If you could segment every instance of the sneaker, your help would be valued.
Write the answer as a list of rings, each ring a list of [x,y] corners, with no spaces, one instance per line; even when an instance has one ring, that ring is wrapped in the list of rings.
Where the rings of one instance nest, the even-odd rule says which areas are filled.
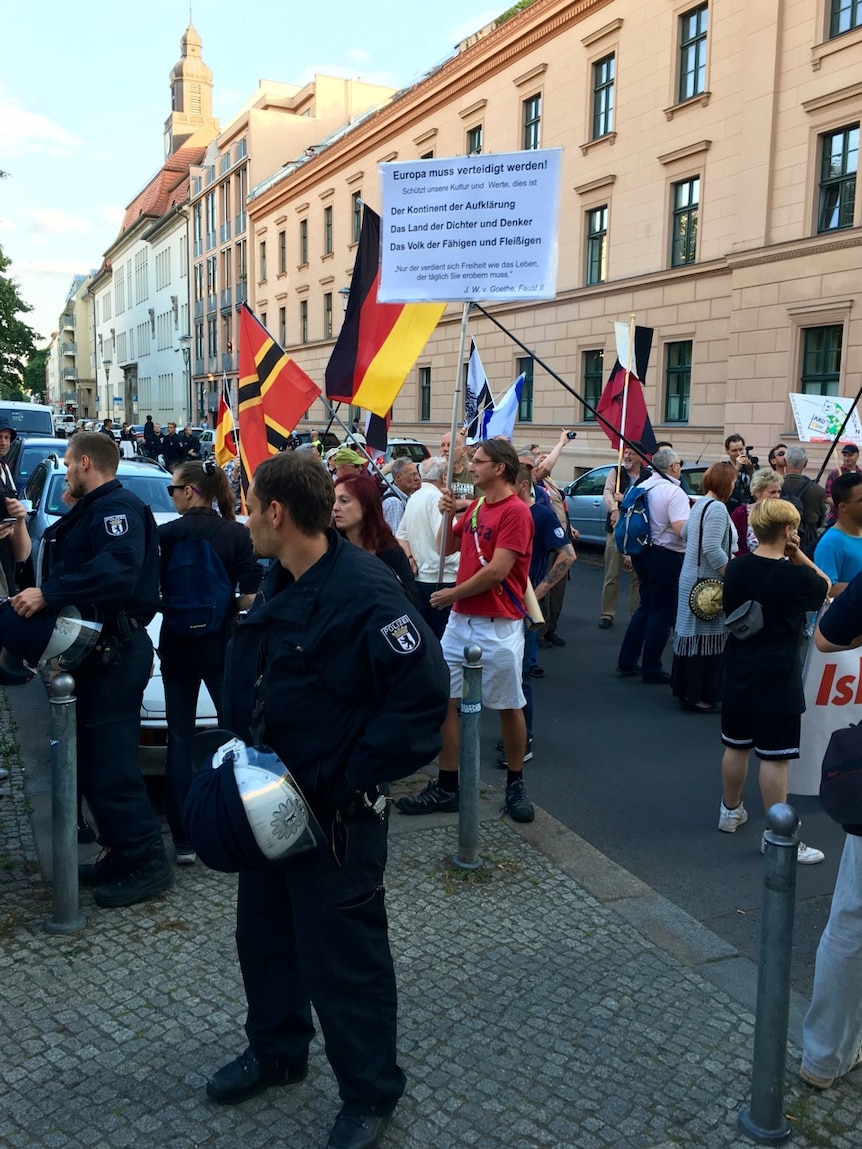
[[[177,846],[175,852],[176,864],[180,866],[187,866],[194,865],[197,860],[197,854],[191,847],[185,846]]]
[[[508,769],[508,761],[506,757],[504,748],[502,743],[497,743],[497,749],[503,752],[501,756],[496,759],[497,766],[504,769]],[[527,747],[523,759],[524,763],[531,761],[533,758],[533,752],[532,748],[533,742],[533,738],[528,738],[527,743]]]
[[[506,786],[506,791],[503,812],[509,815],[514,822],[527,823],[534,821],[534,808],[527,795],[523,778],[518,778]]]
[[[206,1093],[213,1100],[220,1104],[236,1104],[257,1095],[270,1086],[299,1083],[307,1076],[307,1064],[303,1063],[292,1068],[283,1061],[276,1059],[271,1060],[258,1058],[249,1047],[243,1054],[216,1072],[207,1082]]]
[[[126,873],[96,887],[94,897],[97,904],[104,908],[116,908],[130,906],[159,896],[171,888],[174,882],[174,873],[161,845],[144,858],[134,863]]]
[[[823,1077],[815,1074],[809,1070],[802,1064],[798,1072],[799,1078],[805,1083],[819,1090],[825,1090],[830,1088],[839,1077]],[[848,1073],[851,1072],[859,1066],[862,1062],[862,1051],[861,1049]]]
[[[444,790],[437,779],[432,779],[420,793],[398,799],[396,804],[401,813],[408,815],[420,815],[441,812],[451,813],[459,811],[459,793],[457,789],[453,792]]]
[[[800,841],[797,847],[797,863],[802,865],[817,864],[825,859],[825,853],[816,848],[811,847]],[[765,836],[761,840],[760,853],[765,855]]]
[[[533,678],[540,679],[545,676],[545,672],[543,668],[537,665],[534,665],[529,670],[529,676]]]
[[[731,809],[727,808],[722,799],[720,806],[720,816],[718,826],[718,830],[728,833],[734,833],[737,829],[748,821],[748,814],[742,801],[736,808]]]

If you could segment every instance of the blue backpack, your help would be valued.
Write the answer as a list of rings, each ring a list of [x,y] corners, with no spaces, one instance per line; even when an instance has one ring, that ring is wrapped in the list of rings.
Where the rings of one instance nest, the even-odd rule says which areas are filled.
[[[162,598],[163,628],[172,635],[191,637],[207,636],[221,631],[234,601],[234,587],[221,560],[208,540],[200,536],[191,536],[180,540],[174,546],[163,575]]]
[[[648,492],[638,485],[632,485],[627,490],[620,505],[618,520],[614,529],[614,542],[621,554],[632,557],[642,554],[651,546],[651,535],[647,496]]]

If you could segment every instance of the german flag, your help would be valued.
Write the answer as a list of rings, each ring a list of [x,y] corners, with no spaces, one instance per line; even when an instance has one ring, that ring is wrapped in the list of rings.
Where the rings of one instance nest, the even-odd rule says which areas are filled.
[[[445,303],[414,304],[378,303],[380,232],[380,217],[366,205],[343,326],[327,367],[325,376],[327,397],[332,401],[350,402],[384,418],[390,409],[408,374],[443,314]]]
[[[283,449],[296,425],[308,408],[321,395],[321,390],[272,338],[247,305],[243,304],[240,314],[238,407],[239,411],[239,442],[243,487],[246,491],[256,468],[264,459]]]
[[[216,423],[214,452],[217,464],[222,468],[237,455],[236,437],[228,383],[226,373],[224,373]]]

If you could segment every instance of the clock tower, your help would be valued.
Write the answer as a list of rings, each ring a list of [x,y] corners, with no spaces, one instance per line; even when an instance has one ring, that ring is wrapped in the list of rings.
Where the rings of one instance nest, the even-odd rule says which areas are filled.
[[[164,138],[166,159],[187,144],[206,144],[219,132],[219,123],[212,115],[212,70],[202,61],[202,40],[190,22],[181,39],[181,57],[172,70],[170,76],[172,111],[165,123]]]

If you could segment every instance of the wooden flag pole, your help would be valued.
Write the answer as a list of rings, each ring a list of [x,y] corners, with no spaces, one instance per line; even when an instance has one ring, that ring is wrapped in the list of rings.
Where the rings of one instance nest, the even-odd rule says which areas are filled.
[[[627,356],[621,412],[621,434],[618,447],[618,458],[616,478],[616,493],[620,494],[622,461],[625,435],[628,391],[631,369],[631,363],[634,352],[635,314],[631,314],[630,319],[628,352]]]
[[[459,425],[459,418],[462,404],[463,364],[467,336],[469,315],[472,305],[469,301],[463,304],[459,350],[457,363],[450,434],[450,444],[446,480],[446,489],[451,490],[453,481],[455,450],[455,443]],[[446,553],[445,548],[451,515],[444,512],[440,536],[442,540],[438,571],[438,584],[442,584],[444,580]]]

